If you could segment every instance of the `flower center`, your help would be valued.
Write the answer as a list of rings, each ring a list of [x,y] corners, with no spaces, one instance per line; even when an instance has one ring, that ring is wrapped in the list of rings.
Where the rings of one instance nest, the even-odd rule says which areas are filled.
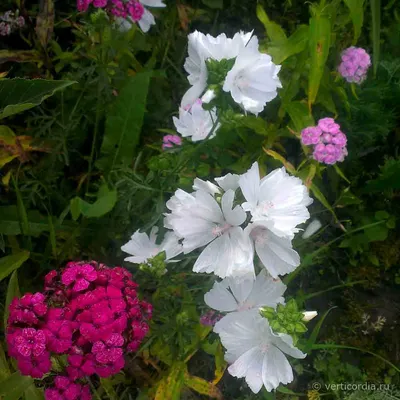
[[[244,75],[244,73],[242,72],[238,74],[235,79],[236,86],[241,89],[245,89],[249,87],[249,82]]]
[[[223,225],[216,225],[212,230],[212,234],[217,237],[218,237],[222,235],[226,232],[231,228],[231,225],[226,223]]]
[[[260,347],[260,351],[264,354],[269,350],[270,346],[270,344],[268,343],[263,343]]]
[[[268,234],[267,230],[261,227],[256,227],[256,228],[252,230],[250,235],[251,237],[255,242],[257,244],[263,245],[267,243],[268,241]]]

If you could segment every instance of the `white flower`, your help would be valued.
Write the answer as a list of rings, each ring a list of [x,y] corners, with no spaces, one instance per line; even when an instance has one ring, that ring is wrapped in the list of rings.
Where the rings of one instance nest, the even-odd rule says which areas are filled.
[[[256,222],[248,225],[245,230],[245,233],[249,235],[254,242],[255,250],[262,263],[272,277],[276,278],[280,275],[284,275],[293,271],[300,265],[300,258],[297,252],[292,247],[291,240],[285,237],[280,237],[274,234],[265,224],[265,222]]]
[[[211,102],[216,96],[214,90],[210,89],[208,90],[207,90],[201,98],[202,102],[207,104]]]
[[[270,56],[262,53],[252,47],[246,47],[241,50],[236,59],[233,67],[228,73],[222,89],[226,92],[230,92],[235,102],[243,106],[245,110],[255,114],[262,112],[267,102],[269,102],[277,96],[277,88],[282,88],[278,75],[281,67],[274,64]]]
[[[219,186],[226,191],[230,189],[234,191],[239,187],[239,175],[235,174],[228,173],[228,174],[222,177],[216,178],[215,179]]]
[[[137,22],[144,33],[148,32],[151,26],[155,25],[155,21],[154,17],[151,13],[145,6],[150,7],[158,7],[162,8],[167,6],[163,2],[163,0],[138,0],[143,6],[143,13],[141,17]],[[130,29],[135,22],[129,15],[125,18],[120,17],[116,18],[116,23],[118,27],[121,31],[126,31]]]
[[[277,236],[282,237],[293,238],[295,233],[299,231],[296,226],[306,221],[310,216],[307,207],[314,201],[309,197],[307,188],[300,179],[287,174],[284,168],[274,170],[264,178],[260,179],[258,164],[257,162],[252,165],[251,169],[240,177],[239,184],[246,201],[242,206],[246,211],[250,211],[253,222],[260,222]]]
[[[303,312],[303,321],[307,322],[311,320],[317,316],[318,314],[318,312],[316,311],[306,311],[308,312]]]
[[[314,234],[322,227],[322,223],[317,219],[315,219],[311,221],[305,230],[302,236],[303,239],[306,239],[310,237]]]
[[[237,318],[229,320],[229,323],[223,325],[223,329],[219,333],[223,345],[226,349],[225,360],[231,364],[227,370],[231,375],[239,378],[244,377],[251,390],[255,393],[258,393],[264,384],[267,392],[277,388],[280,383],[285,384],[290,383],[293,379],[293,371],[285,355],[286,354],[296,358],[303,358],[307,355],[294,347],[292,337],[286,334],[276,334],[272,332],[267,319],[262,318],[259,314],[248,312],[237,313]]]
[[[161,252],[165,250],[167,262],[182,252],[182,245],[178,243],[178,239],[173,232],[167,232],[162,243],[159,245],[156,244],[158,228],[153,226],[149,237],[146,233],[143,233],[137,231],[132,235],[131,240],[121,247],[121,251],[133,255],[124,259],[126,261],[139,264],[145,263],[150,259],[154,257]]]
[[[179,238],[183,238],[183,249],[186,254],[196,249],[207,245],[194,264],[193,271],[197,272],[214,273],[223,278],[230,276],[242,276],[254,272],[253,257],[253,249],[249,238],[240,226],[246,220],[246,212],[239,206],[233,207],[234,193],[231,189],[224,193],[221,200],[221,207],[211,194],[200,189],[191,194],[178,189],[175,194],[167,203],[167,208],[172,212],[167,214],[164,223],[165,227],[172,229]]]
[[[254,49],[258,49],[258,38],[252,36],[252,32],[246,33],[240,32],[235,34],[233,38],[227,38],[225,34],[221,34],[216,37],[196,31],[188,35],[188,56],[185,61],[184,67],[188,74],[188,81],[192,86],[185,94],[181,102],[182,108],[190,105],[203,94],[207,86],[208,73],[205,61],[209,59],[220,61],[223,59],[231,59],[236,57],[242,49],[246,46]],[[213,96],[210,94],[205,98],[205,102]]]
[[[191,137],[193,142],[203,140],[208,137],[211,138],[215,136],[217,130],[219,129],[220,125],[217,121],[217,116],[215,108],[210,111],[204,110],[200,102],[195,102],[189,110],[186,110],[180,107],[179,114],[179,118],[173,117],[174,124],[178,132],[184,137]]]
[[[258,313],[260,307],[266,306],[275,308],[278,303],[284,303],[283,294],[287,287],[280,281],[267,276],[266,271],[261,271],[255,281],[253,276],[238,278],[226,278],[220,282],[216,282],[211,290],[204,295],[204,300],[207,305],[215,310],[229,313],[219,321],[215,326],[214,331],[218,333],[227,322],[232,318],[236,318],[238,312],[251,311]]]
[[[192,186],[194,190],[202,190],[214,196],[216,194],[221,194],[221,192],[220,188],[211,182],[209,181],[205,181],[199,178],[195,178],[193,186]]]

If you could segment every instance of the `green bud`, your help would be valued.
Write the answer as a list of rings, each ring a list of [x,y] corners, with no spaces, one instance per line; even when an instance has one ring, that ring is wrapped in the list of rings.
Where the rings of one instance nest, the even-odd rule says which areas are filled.
[[[260,312],[261,316],[268,319],[272,319],[273,318],[275,314],[275,310],[271,307],[262,307],[260,310]]]
[[[286,309],[291,313],[295,313],[298,312],[298,309],[296,301],[293,299],[290,299],[286,305]]]
[[[303,323],[299,322],[297,323],[296,323],[295,327],[295,331],[298,333],[303,333],[307,331],[307,328]]]
[[[232,68],[235,62],[235,59],[229,59],[231,60],[223,59],[220,61],[210,59],[206,61],[208,73],[208,80],[209,84],[214,85],[222,85],[225,80],[227,74]]]

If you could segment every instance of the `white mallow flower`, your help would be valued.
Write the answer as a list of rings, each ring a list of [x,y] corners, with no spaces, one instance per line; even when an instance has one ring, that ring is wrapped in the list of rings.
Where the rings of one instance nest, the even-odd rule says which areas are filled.
[[[243,32],[236,33],[233,38],[227,38],[225,34],[214,37],[208,34],[206,35],[200,32],[196,31],[188,35],[188,55],[183,66],[188,74],[188,81],[192,86],[184,95],[181,105],[185,107],[192,104],[199,97],[203,94],[207,86],[208,73],[205,61],[209,59],[220,61],[223,59],[234,59],[245,46],[253,49],[258,49],[258,39],[254,35],[252,38],[252,32],[245,33]],[[205,97],[205,103],[211,97],[210,93]]]
[[[278,276],[287,274],[295,270],[300,264],[300,258],[297,252],[292,247],[291,240],[285,237],[281,237],[276,235],[266,226],[264,221],[249,224],[245,229],[245,233],[249,235],[252,240],[256,252],[263,265],[273,278],[277,278]]]
[[[221,207],[211,194],[202,190],[189,194],[179,189],[166,205],[171,212],[165,216],[164,226],[173,230],[178,237],[183,239],[183,249],[185,254],[201,247],[206,246],[194,264],[193,271],[197,272],[214,273],[222,278],[229,276],[243,276],[249,274],[254,274],[253,256],[254,252],[249,238],[240,226],[246,219],[246,212],[239,206],[233,208],[234,192],[230,189],[222,195]]]
[[[318,312],[316,311],[305,311],[307,312],[303,312],[303,321],[307,322],[315,318],[318,314]]]
[[[236,174],[234,174],[228,173],[228,174],[222,177],[215,178],[215,180],[222,189],[226,191],[230,189],[234,191],[239,187],[239,180],[240,176]]]
[[[271,391],[277,388],[281,383],[284,384],[290,383],[293,379],[293,371],[285,355],[286,354],[299,359],[307,356],[294,346],[292,337],[286,334],[276,334],[271,330],[268,320],[255,313],[243,312],[237,314],[237,318],[230,319],[228,323],[223,325],[223,329],[219,333],[222,344],[226,348],[225,359],[230,364],[228,371],[231,375],[240,378],[244,377],[251,390],[255,393],[258,393],[264,384],[267,391]]]
[[[179,133],[184,137],[191,137],[192,142],[203,140],[208,137],[210,138],[214,137],[220,125],[217,121],[217,114],[215,108],[209,111],[203,109],[201,101],[196,101],[188,111],[180,107],[179,114],[179,118],[173,116],[173,121],[178,133]]]
[[[306,228],[302,235],[303,240],[304,239],[307,239],[313,235],[322,227],[322,223],[317,219],[313,219]]]
[[[143,32],[148,32],[151,26],[155,25],[155,21],[154,17],[150,11],[146,7],[162,8],[167,6],[163,2],[163,0],[141,0],[137,1],[143,6],[143,13],[137,21],[136,21],[140,27]],[[121,31],[126,31],[130,29],[135,22],[129,15],[125,18],[120,17],[116,18],[116,23]]]
[[[135,232],[127,243],[121,247],[121,250],[131,255],[131,256],[124,259],[126,261],[138,264],[145,263],[150,259],[154,257],[163,251],[166,253],[166,261],[169,261],[178,255],[182,252],[182,245],[177,241],[179,240],[173,232],[166,232],[164,239],[160,245],[156,245],[158,228],[153,226],[149,237],[146,233],[139,232],[139,230]]]
[[[223,86],[223,90],[230,93],[235,102],[241,105],[245,110],[255,114],[262,112],[266,104],[272,100],[277,96],[277,89],[282,87],[281,83],[278,76],[281,66],[275,65],[269,55],[261,53],[258,50],[251,47],[246,47],[241,50],[236,59],[233,68],[228,72]]]
[[[262,179],[260,177],[258,164],[256,161],[249,170],[244,174],[240,176],[239,185],[246,200],[242,205],[243,209],[251,213],[253,222],[262,222],[263,226],[279,237],[286,237],[292,239],[299,230],[297,226],[305,222],[310,216],[309,212],[307,208],[313,201],[309,196],[308,191],[306,187],[299,178],[291,176],[286,172],[284,168],[276,169]]]
[[[280,280],[276,280],[267,275],[266,271],[262,270],[258,275],[256,279],[252,276],[240,278],[226,278],[220,282],[214,283],[213,288],[204,296],[204,300],[207,305],[215,310],[223,312],[230,312],[218,322],[213,329],[217,334],[224,324],[232,318],[236,318],[237,312],[250,311],[258,313],[260,307],[266,306],[275,308],[278,303],[284,303],[283,294],[287,288]]]

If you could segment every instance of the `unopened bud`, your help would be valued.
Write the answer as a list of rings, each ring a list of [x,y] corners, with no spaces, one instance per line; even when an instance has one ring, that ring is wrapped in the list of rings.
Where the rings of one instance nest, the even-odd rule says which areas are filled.
[[[303,319],[301,319],[305,322],[307,322],[311,320],[317,316],[318,315],[317,311],[306,311],[308,312],[303,312]]]

